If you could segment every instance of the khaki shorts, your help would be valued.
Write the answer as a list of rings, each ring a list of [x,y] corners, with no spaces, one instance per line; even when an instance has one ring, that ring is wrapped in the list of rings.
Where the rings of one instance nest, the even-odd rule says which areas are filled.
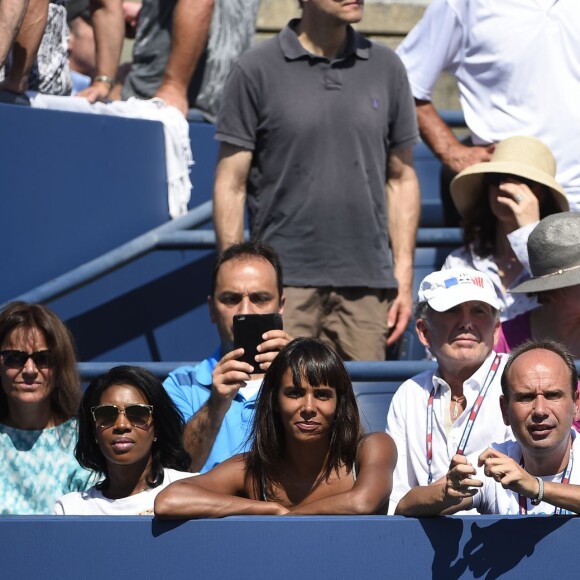
[[[333,347],[344,360],[385,360],[385,340],[388,334],[387,315],[390,307],[397,294],[397,289],[372,289],[360,287],[334,288],[285,287],[284,328],[293,337],[305,336],[319,338]]]

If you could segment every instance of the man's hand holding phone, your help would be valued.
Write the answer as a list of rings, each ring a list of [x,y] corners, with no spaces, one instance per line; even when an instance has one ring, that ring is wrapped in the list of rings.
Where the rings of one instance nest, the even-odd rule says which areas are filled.
[[[239,389],[245,386],[247,381],[251,380],[251,374],[263,374],[268,368],[280,350],[293,339],[282,328],[282,320],[280,314],[272,314],[258,315],[235,315],[234,320],[234,338],[235,348],[223,356],[214,369],[212,376],[212,392],[209,404],[220,410],[220,415],[227,412]]]
[[[233,327],[235,349],[244,348],[242,359],[254,367],[253,374],[260,374],[265,372],[280,350],[293,339],[283,330],[282,316],[276,312],[267,314],[244,314],[234,316]]]
[[[246,382],[250,380],[253,367],[249,364],[238,359],[243,355],[243,349],[239,348],[229,352],[223,356],[214,369],[212,375],[212,384],[210,401],[224,413],[230,408],[232,399],[237,395],[239,389],[245,386]]]
[[[280,350],[286,346],[293,339],[286,331],[279,329],[268,331],[262,335],[263,341],[257,347],[258,354],[256,355],[255,359],[259,365],[260,372],[264,372],[268,369]],[[253,372],[259,372],[256,368]]]

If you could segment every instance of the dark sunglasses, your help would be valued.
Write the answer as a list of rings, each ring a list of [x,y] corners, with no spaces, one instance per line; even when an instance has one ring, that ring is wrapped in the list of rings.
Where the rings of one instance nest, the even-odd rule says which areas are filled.
[[[133,427],[144,428],[151,424],[153,407],[152,405],[138,404],[132,404],[128,405],[123,409],[111,404],[103,404],[91,408],[91,412],[93,416],[96,426],[102,428],[108,428],[112,426],[116,423],[119,414],[124,414],[126,418]]]
[[[45,369],[50,368],[53,364],[53,359],[49,350],[43,350],[32,352],[27,352],[19,350],[4,350],[0,352],[3,364],[8,368],[13,369],[22,369],[30,357],[38,369]]]
[[[485,183],[489,186],[493,186],[497,187],[503,182],[509,179],[526,185],[530,188],[536,184],[536,182],[516,175],[504,173],[486,173],[484,175]]]

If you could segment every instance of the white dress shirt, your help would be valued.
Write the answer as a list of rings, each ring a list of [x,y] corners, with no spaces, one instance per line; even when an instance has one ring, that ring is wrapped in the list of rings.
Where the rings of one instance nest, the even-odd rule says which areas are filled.
[[[447,473],[452,458],[457,450],[471,411],[496,355],[493,350],[481,366],[463,385],[466,406],[464,411],[452,424],[448,435],[445,428],[450,409],[450,386],[438,375],[438,371],[426,371],[404,382],[394,395],[387,416],[387,431],[394,439],[398,452],[398,459],[394,474],[389,513],[393,513],[397,503],[412,487],[428,484],[428,466],[426,449],[428,401],[431,391],[436,388],[433,404],[432,467],[433,483]],[[500,380],[508,355],[501,355],[500,365],[479,411],[465,450],[465,455],[486,449],[493,442],[501,442],[512,438],[511,428],[504,424],[499,403],[501,392]]]

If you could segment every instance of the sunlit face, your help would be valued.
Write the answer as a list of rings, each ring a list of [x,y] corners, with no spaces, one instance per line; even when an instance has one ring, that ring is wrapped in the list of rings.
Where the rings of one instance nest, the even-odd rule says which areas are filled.
[[[217,325],[222,345],[226,351],[233,348],[233,316],[239,314],[252,314],[283,313],[283,301],[279,295],[275,268],[266,259],[255,257],[243,257],[224,262],[218,271],[214,296],[209,298],[210,316],[213,323]]]
[[[277,404],[283,426],[287,436],[291,440],[313,441],[323,439],[330,439],[337,403],[337,396],[334,388],[326,385],[311,386],[303,376],[299,385],[294,384],[291,370],[289,368],[284,374],[278,391]]]
[[[536,349],[520,355],[513,364],[509,372],[509,390],[507,399],[502,396],[501,405],[505,425],[510,425],[515,436],[522,446],[531,450],[542,453],[552,453],[567,446],[573,420],[578,417],[578,400],[577,391],[572,392],[570,381],[570,373],[564,361],[556,354],[548,350]]]
[[[23,405],[50,405],[50,396],[54,387],[53,368],[38,368],[32,358],[28,358],[21,368],[8,368],[3,358],[0,356],[0,378],[4,392],[7,396],[9,408],[12,404]],[[2,344],[0,350],[18,350],[30,353],[48,350],[47,342],[42,332],[37,329],[16,328],[6,339]]]
[[[119,413],[115,422],[111,427],[103,428],[95,425],[95,431],[99,447],[108,463],[123,465],[132,465],[140,462],[145,467],[151,460],[151,450],[155,434],[153,420],[145,427],[134,427],[124,413]],[[113,385],[103,391],[99,401],[100,405],[111,404],[123,409],[132,404],[150,404],[139,389],[131,385]]]
[[[306,0],[303,5],[303,10],[310,12],[315,12],[333,18],[342,23],[351,24],[358,22],[362,19],[363,13],[364,0]]]
[[[428,321],[418,320],[416,326],[417,333],[422,343],[430,349],[441,367],[456,371],[462,368],[470,369],[474,372],[478,369],[490,353],[496,340],[499,327],[499,322],[492,307],[484,302],[476,301],[470,301],[461,304],[444,312],[433,311]]]

